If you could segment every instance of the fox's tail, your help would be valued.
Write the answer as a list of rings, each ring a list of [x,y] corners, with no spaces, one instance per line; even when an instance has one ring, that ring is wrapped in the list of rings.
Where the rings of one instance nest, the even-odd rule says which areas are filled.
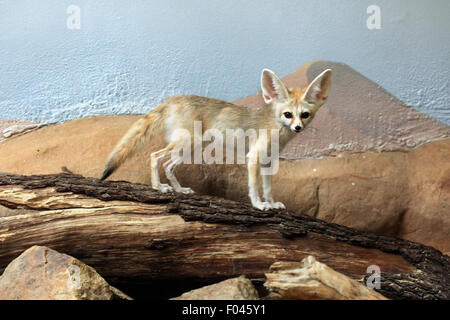
[[[156,115],[152,114],[148,114],[147,116],[136,121],[121,139],[110,155],[105,166],[101,179],[103,180],[110,176],[125,160],[141,147],[147,144],[152,136],[154,136],[155,130],[157,126]]]

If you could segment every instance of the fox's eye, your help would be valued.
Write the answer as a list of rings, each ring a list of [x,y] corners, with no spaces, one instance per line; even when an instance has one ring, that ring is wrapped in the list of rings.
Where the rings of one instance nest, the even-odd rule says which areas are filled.
[[[309,117],[310,115],[310,113],[308,112],[305,112],[301,113],[301,118],[305,119]]]
[[[292,113],[290,112],[284,112],[284,116],[289,119],[290,118],[292,118]]]

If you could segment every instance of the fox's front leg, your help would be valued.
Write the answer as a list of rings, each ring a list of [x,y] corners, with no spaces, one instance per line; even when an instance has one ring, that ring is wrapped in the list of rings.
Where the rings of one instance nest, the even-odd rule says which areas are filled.
[[[267,210],[272,208],[269,202],[262,202],[259,195],[259,176],[260,168],[257,156],[257,152],[250,152],[248,161],[247,165],[248,173],[248,181],[249,195],[252,205],[256,208],[260,210]]]
[[[272,195],[272,174],[262,174],[263,190],[263,196],[265,201],[269,203],[270,203],[271,207],[275,209],[285,209],[285,205],[281,202],[274,202]]]

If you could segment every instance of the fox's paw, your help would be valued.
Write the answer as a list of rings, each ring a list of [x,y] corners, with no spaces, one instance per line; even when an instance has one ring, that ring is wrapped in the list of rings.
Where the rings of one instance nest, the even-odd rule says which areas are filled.
[[[272,202],[271,205],[272,208],[275,209],[284,209],[286,208],[284,204],[281,202]]]
[[[253,207],[254,207],[260,210],[264,211],[268,210],[272,208],[271,204],[268,202],[264,202],[258,201],[260,202],[253,203]]]
[[[165,193],[174,191],[173,190],[173,189],[170,185],[166,184],[160,184],[158,188],[160,192]]]
[[[191,188],[185,187],[181,187],[181,188],[174,190],[177,192],[185,194],[193,194],[194,192]]]

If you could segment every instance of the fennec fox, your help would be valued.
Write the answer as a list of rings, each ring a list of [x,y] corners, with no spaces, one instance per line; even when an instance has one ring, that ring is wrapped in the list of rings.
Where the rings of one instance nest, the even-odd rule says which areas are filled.
[[[200,121],[202,125],[202,130],[214,130],[225,135],[225,131],[229,129],[241,129],[245,131],[249,129],[274,131],[278,134],[277,150],[282,150],[286,143],[305,127],[313,118],[319,107],[323,105],[327,99],[330,88],[332,71],[328,69],[319,74],[305,89],[287,88],[277,75],[271,70],[263,69],[261,79],[262,95],[266,105],[259,108],[250,108],[236,105],[220,100],[192,95],[184,96],[178,95],[170,97],[161,105],[153,110],[144,117],[136,121],[115,147],[109,157],[101,179],[105,179],[117,169],[134,151],[150,142],[152,138],[158,135],[163,136],[166,142],[166,147],[158,151],[151,153],[151,182],[152,188],[164,192],[174,191],[187,194],[194,192],[189,188],[181,187],[174,174],[174,168],[182,162],[184,158],[180,155],[174,156],[174,151],[187,144],[194,152],[197,145],[192,138],[194,134],[194,125],[196,121]],[[246,160],[248,172],[248,192],[252,205],[261,210],[286,208],[283,203],[274,201],[272,197],[272,174],[262,174],[263,193],[264,201],[261,201],[259,194],[259,175],[262,171],[260,157],[261,148],[267,150],[274,139],[263,139],[257,138],[246,150]],[[160,183],[158,171],[158,166],[161,161],[167,178],[172,186]]]

